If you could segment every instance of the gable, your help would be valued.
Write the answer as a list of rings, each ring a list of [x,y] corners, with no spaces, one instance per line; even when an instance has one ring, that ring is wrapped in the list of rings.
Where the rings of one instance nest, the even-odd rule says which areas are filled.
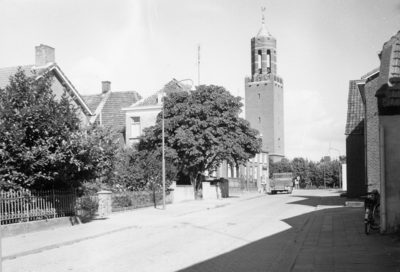
[[[151,95],[140,100],[134,104],[129,106],[133,107],[154,106],[159,104],[158,97],[160,93],[164,93],[166,94],[185,91],[186,92],[190,92],[190,86],[180,83],[175,78],[168,83],[159,91]]]
[[[92,112],[95,112],[97,108],[101,102],[103,97],[102,94],[99,94],[95,95],[87,95],[82,96],[82,97]]]
[[[137,102],[138,99],[142,97],[134,91],[129,91],[127,92],[112,92],[105,103],[101,112],[101,124],[108,127],[112,127],[118,130],[122,130],[125,126],[125,113],[121,108],[127,107]]]
[[[349,84],[348,106],[347,117],[346,127],[345,131],[345,135],[360,134],[364,134],[364,107],[361,94],[359,89],[357,83],[365,81],[355,80],[351,80]]]

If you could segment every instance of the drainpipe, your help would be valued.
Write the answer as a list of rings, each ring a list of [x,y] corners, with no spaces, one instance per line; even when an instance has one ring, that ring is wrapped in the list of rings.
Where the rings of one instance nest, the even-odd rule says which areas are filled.
[[[385,148],[384,137],[384,130],[383,126],[379,126],[379,136],[380,142],[379,140],[380,154],[380,186],[381,192],[380,196],[381,210],[381,227],[380,229],[382,234],[386,232],[387,223],[386,218],[386,194],[385,167],[385,155],[384,150],[385,152],[384,146]]]

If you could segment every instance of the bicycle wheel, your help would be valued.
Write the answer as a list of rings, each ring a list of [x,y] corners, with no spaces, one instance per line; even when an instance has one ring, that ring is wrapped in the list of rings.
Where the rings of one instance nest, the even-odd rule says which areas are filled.
[[[378,205],[376,205],[373,210],[372,215],[372,219],[371,228],[374,230],[378,230],[380,227],[380,206]]]
[[[366,235],[369,235],[370,230],[371,226],[371,220],[370,209],[371,208],[367,207],[365,213],[365,231]]]

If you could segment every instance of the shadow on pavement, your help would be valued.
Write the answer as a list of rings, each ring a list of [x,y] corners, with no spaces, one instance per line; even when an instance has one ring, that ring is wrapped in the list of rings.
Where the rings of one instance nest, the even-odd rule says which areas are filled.
[[[367,236],[364,232],[363,209],[343,207],[319,210],[282,220],[291,228],[271,236],[255,241],[231,251],[227,252],[180,270],[181,272],[204,271],[323,271],[332,271],[340,269],[336,271],[397,271],[400,266],[400,246],[395,244],[388,236],[382,236],[377,233]],[[317,207],[317,202],[328,203],[338,203],[339,196],[332,197],[315,197],[306,196],[306,199],[286,204],[297,204]]]

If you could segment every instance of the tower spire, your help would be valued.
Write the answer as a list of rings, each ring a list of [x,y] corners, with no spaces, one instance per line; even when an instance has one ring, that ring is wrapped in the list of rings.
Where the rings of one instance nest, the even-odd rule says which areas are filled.
[[[271,35],[268,31],[265,26],[265,12],[266,8],[265,7],[261,7],[262,15],[262,25],[260,30],[258,34],[257,33],[257,37],[260,36],[271,36]]]

